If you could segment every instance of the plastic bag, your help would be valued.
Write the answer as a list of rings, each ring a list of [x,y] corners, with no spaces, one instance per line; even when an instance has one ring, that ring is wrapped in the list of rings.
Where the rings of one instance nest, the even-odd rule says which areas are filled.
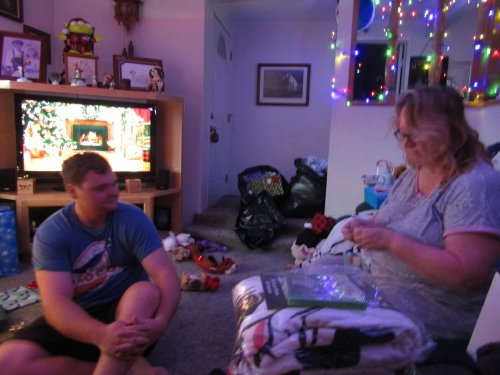
[[[241,201],[239,213],[236,221],[235,230],[241,241],[251,249],[262,247],[272,242],[279,232],[286,224],[286,219],[271,196],[265,190],[255,196],[247,198]]]
[[[305,159],[298,158],[293,161],[296,167],[296,175],[290,179],[289,193],[286,198],[282,206],[282,210],[286,217],[307,218],[313,217],[315,213],[324,211],[326,192],[326,182],[327,178],[325,174],[321,176],[306,164]]]

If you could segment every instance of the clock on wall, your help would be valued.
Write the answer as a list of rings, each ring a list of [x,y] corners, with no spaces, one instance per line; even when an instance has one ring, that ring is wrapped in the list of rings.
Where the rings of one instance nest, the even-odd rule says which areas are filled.
[[[114,8],[115,16],[114,16],[118,23],[123,25],[128,32],[135,24],[139,18],[139,5],[143,3],[139,0],[114,0],[115,4]]]

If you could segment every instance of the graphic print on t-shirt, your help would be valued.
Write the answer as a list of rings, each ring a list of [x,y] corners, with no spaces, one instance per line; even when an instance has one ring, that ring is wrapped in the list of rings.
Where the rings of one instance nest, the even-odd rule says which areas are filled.
[[[74,291],[74,295],[77,296],[100,287],[113,275],[117,274],[124,269],[120,266],[111,266],[107,252],[105,250],[105,241],[97,241],[92,243],[86,248],[75,262],[73,266],[72,272]]]

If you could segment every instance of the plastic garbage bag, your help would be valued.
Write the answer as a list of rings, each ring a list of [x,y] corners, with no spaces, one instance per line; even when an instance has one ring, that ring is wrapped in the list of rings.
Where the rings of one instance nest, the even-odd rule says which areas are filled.
[[[281,230],[286,224],[286,219],[274,200],[265,190],[258,194],[241,201],[240,208],[236,221],[235,230],[239,238],[248,248],[253,249],[260,248],[271,243]]]
[[[293,161],[296,167],[296,175],[291,178],[289,188],[289,192],[282,206],[282,210],[286,217],[307,218],[313,217],[315,213],[324,211],[326,192],[326,185],[327,177],[325,173],[318,174],[318,171],[312,169],[308,164],[306,159],[298,158]]]

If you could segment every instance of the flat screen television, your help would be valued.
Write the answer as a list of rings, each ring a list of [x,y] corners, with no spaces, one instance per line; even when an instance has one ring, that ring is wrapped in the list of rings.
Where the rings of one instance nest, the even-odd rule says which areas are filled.
[[[62,187],[62,180],[60,174],[62,162],[71,155],[87,151],[94,151],[105,157],[122,182],[127,178],[141,178],[148,182],[155,179],[155,136],[156,108],[154,104],[139,102],[122,102],[66,97],[17,94],[15,98],[15,113],[17,144],[17,167],[18,175],[37,178],[37,182],[54,184]]]

